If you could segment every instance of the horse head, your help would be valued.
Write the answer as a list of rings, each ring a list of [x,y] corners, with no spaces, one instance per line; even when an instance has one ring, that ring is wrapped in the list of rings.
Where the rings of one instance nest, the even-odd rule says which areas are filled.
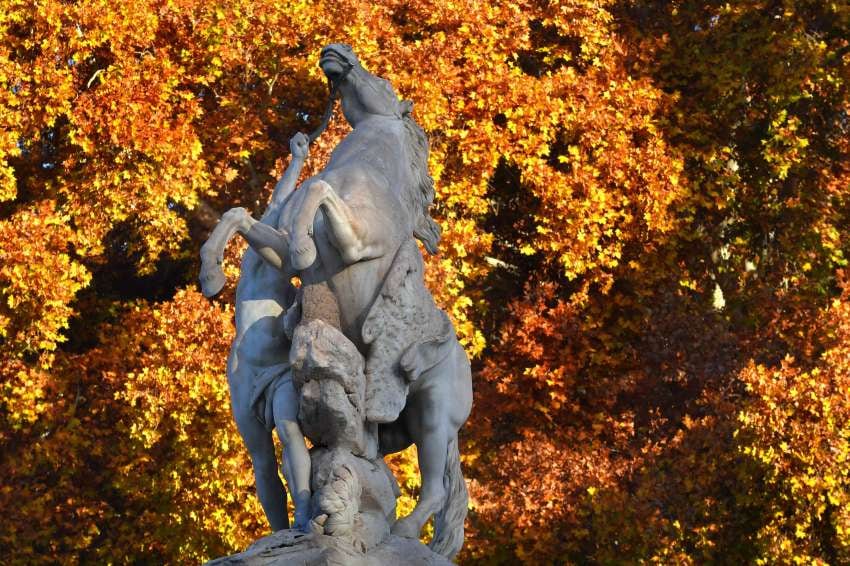
[[[364,68],[350,46],[336,43],[323,47],[319,64],[332,86],[333,91],[340,94],[344,115],[347,121],[354,127],[365,118],[373,115],[400,118],[409,111],[410,103],[401,102],[389,82],[371,73]]]
[[[396,118],[403,121],[407,159],[410,167],[410,182],[406,183],[401,195],[413,218],[414,236],[421,240],[430,254],[436,253],[440,235],[439,225],[431,218],[429,210],[434,198],[434,183],[428,171],[429,144],[425,133],[412,117],[412,102],[399,100],[390,82],[367,71],[362,65],[349,45],[334,43],[322,48],[319,64],[331,84],[332,93],[339,93],[345,118],[353,128],[371,116],[382,116]]]

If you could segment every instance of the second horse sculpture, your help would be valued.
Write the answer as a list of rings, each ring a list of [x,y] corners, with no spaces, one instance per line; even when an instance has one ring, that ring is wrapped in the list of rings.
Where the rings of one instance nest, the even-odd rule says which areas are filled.
[[[417,539],[427,519],[436,514],[433,550],[449,558],[461,550],[468,497],[460,466],[457,433],[471,411],[472,393],[469,360],[447,315],[436,306],[424,283],[422,256],[414,240],[418,238],[429,252],[435,254],[441,233],[428,212],[434,197],[433,181],[428,172],[428,138],[411,116],[412,104],[399,101],[390,83],[366,71],[347,45],[331,44],[322,50],[320,64],[352,130],[334,150],[326,168],[289,195],[285,175],[263,220],[255,220],[243,209],[234,209],[223,216],[203,252],[202,281],[206,295],[217,293],[223,282],[220,263],[225,243],[234,232],[244,236],[258,258],[277,273],[258,284],[279,286],[265,295],[276,304],[263,332],[278,337],[284,357],[290,345],[277,320],[298,323],[291,335],[295,390],[300,394],[299,421],[313,444],[313,499],[308,514],[315,525],[326,524],[330,510],[351,504],[334,500],[345,477],[360,474],[358,486],[375,480],[363,477],[362,468],[326,454],[344,445],[355,458],[374,463],[383,456],[416,444],[422,478],[420,497],[412,513],[389,525],[393,534]],[[283,296],[294,274],[302,280],[301,290],[287,315],[282,314],[291,300]],[[334,405],[334,390],[321,380],[336,379],[344,406]],[[245,401],[232,393],[235,413],[239,419],[239,405],[254,404],[256,395]],[[236,349],[251,333],[237,331]],[[262,370],[235,380],[257,380]],[[242,277],[251,277],[244,262]],[[241,387],[252,392],[255,383]]]

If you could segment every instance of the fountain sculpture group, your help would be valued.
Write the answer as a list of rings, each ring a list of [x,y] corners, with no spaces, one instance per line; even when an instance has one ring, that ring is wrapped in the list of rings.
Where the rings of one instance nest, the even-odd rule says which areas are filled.
[[[292,159],[260,221],[239,207],[226,212],[202,249],[201,289],[210,297],[225,285],[221,265],[225,243],[237,232],[248,241],[236,294],[236,333],[227,366],[234,418],[253,461],[258,496],[275,534],[258,541],[244,553],[215,561],[234,564],[445,564],[461,549],[468,498],[460,467],[458,432],[470,413],[472,394],[469,360],[447,315],[437,307],[423,280],[423,261],[417,239],[429,253],[436,253],[441,231],[428,212],[434,198],[433,180],[428,172],[428,138],[412,117],[412,103],[399,100],[389,82],[365,70],[349,46],[334,43],[323,48],[319,64],[329,81],[331,95],[324,123],[312,137],[298,133],[290,142]],[[397,484],[383,457],[413,445],[417,447],[422,483],[417,505],[409,515],[396,520]],[[352,130],[335,148],[324,170],[295,187],[311,142],[327,124],[337,98]],[[281,468],[295,506],[294,528],[287,529],[286,494],[278,474],[272,434],[276,429],[284,447]],[[435,521],[430,550],[417,541],[431,515]],[[313,446],[308,452],[305,435]]]

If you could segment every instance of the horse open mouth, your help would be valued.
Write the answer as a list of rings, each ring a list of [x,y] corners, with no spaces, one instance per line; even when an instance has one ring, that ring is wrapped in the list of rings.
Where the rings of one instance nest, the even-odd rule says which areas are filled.
[[[335,82],[345,75],[346,72],[351,65],[347,60],[344,55],[333,49],[326,48],[322,54],[319,63],[320,67],[328,78]]]

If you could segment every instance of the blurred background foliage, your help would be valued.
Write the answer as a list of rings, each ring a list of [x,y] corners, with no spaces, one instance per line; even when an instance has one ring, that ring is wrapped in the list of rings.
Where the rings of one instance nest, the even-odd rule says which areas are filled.
[[[228,249],[230,282],[222,298],[209,302],[197,292],[198,250],[220,213],[237,204],[259,214],[288,159],[288,138],[317,126],[328,92],[316,63],[323,44],[347,41],[370,70],[391,81],[429,134],[438,195],[434,213],[444,229],[440,255],[428,259],[427,281],[474,359],[476,402],[461,443],[472,500],[462,564],[567,563],[849,563],[850,547],[850,285],[844,273],[850,248],[850,6],[846,2],[574,0],[485,4],[477,1],[359,2],[144,0],[1,0],[0,15],[0,547],[8,563],[189,563],[240,550],[266,531],[245,452],[231,420],[223,367],[232,334],[232,297],[241,247]],[[313,148],[304,174],[319,169],[348,127],[338,118]],[[409,506],[418,484],[414,453],[392,458]]]

